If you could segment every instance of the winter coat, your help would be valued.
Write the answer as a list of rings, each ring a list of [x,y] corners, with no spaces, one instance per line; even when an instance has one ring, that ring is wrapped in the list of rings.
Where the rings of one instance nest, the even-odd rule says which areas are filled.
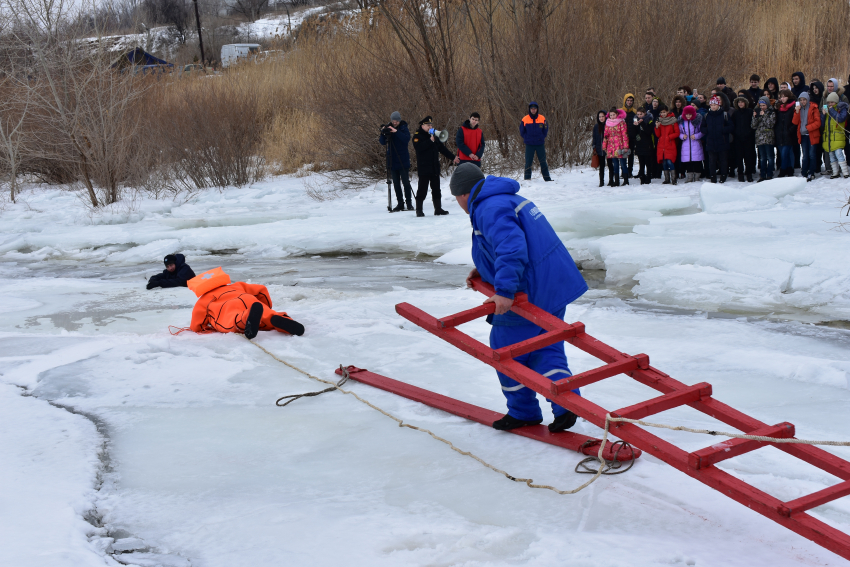
[[[379,143],[388,147],[386,160],[389,168],[395,171],[405,169],[409,169],[411,165],[408,146],[410,141],[411,136],[406,121],[401,121],[395,133],[388,134],[390,144],[388,145],[387,136],[382,132],[379,138]]]
[[[824,121],[824,125],[823,140],[822,144],[825,151],[829,152],[845,148],[846,138],[844,129],[848,116],[848,104],[844,102],[839,102],[835,107],[829,109],[827,115],[823,117]]]
[[[473,230],[472,241],[472,256],[475,266],[483,280],[493,285],[497,294],[507,298],[514,298],[516,293],[526,292],[530,302],[550,313],[555,313],[585,293],[588,287],[566,248],[538,207],[517,193],[520,187],[517,181],[507,178],[489,176],[472,188],[468,202],[469,214]],[[527,321],[511,312],[487,318],[494,325],[529,325]]]
[[[679,127],[675,119],[673,123],[667,125],[663,125],[660,118],[656,123],[655,133],[657,140],[657,148],[656,150],[658,163],[661,163],[665,158],[675,162],[677,155],[677,150],[676,141],[679,136]],[[672,115],[668,115],[667,119]]]
[[[605,123],[599,123],[598,119],[592,131],[593,139],[593,145],[594,153],[601,158],[605,157],[603,146]],[[605,112],[604,110],[600,110],[600,112]],[[596,116],[598,117],[598,112]]]
[[[477,125],[473,128],[469,120],[466,120],[458,130],[456,134],[455,141],[458,151],[458,156],[461,160],[468,161],[473,161],[469,156],[475,154],[481,161],[485,148],[485,142],[482,130]]]
[[[413,144],[417,160],[417,168],[419,176],[439,175],[441,170],[439,158],[440,153],[450,160],[454,160],[455,156],[450,152],[440,140],[435,137],[434,141],[431,140],[431,135],[420,126],[413,135]]]
[[[646,114],[644,118],[636,127],[634,153],[639,156],[653,156],[656,154],[655,141],[655,123],[652,115]]]
[[[760,115],[760,107],[756,107],[752,118],[751,127],[755,132],[755,141],[757,146],[766,145],[774,146],[775,140],[775,133],[774,128],[776,121],[776,114],[772,107],[767,108],[764,115]]]
[[[729,118],[728,113],[719,108],[717,111],[709,111],[704,120],[702,126],[704,136],[705,150],[708,152],[715,152],[719,153],[728,151],[730,147],[729,136],[733,131],[734,125]]]
[[[802,92],[809,92],[809,86],[805,84],[805,75],[801,72],[795,72],[791,74],[793,79],[794,76],[798,76],[800,80],[798,85],[794,86],[792,81],[792,91],[795,97],[799,97]]]
[[[734,109],[730,117],[733,124],[733,141],[739,154],[742,154],[744,149],[749,146],[754,148],[755,144],[755,133],[752,127],[752,120],[754,112],[752,108],[746,107],[743,109],[738,108],[738,98],[734,104]]]
[[[606,124],[604,132],[603,149],[606,153],[606,157],[611,158],[617,158],[626,156],[625,150],[629,150],[629,143],[625,121],[626,114],[623,110],[618,110],[618,118],[613,120],[609,118],[606,120]]]
[[[532,116],[530,109],[533,106],[537,106],[537,102],[529,102],[529,114],[522,119],[520,126],[520,133],[526,145],[531,145],[535,146],[544,144],[548,131],[548,124],[544,116],[538,112]]]
[[[747,93],[752,102],[752,107],[757,106],[759,98],[763,96],[763,89],[758,87],[752,88],[747,89]]]
[[[810,101],[804,110],[801,106],[799,113],[795,111],[791,122],[796,126],[798,143],[802,143],[801,116],[802,111],[807,113],[807,120],[806,129],[808,133],[810,143],[814,145],[820,143],[821,112],[817,106]]]
[[[776,135],[775,140],[776,146],[784,146],[793,145],[797,139],[796,128],[793,123],[793,119],[795,112],[795,101],[790,101],[784,105],[778,102],[776,103],[777,111],[777,116],[775,128]]]
[[[153,275],[149,280],[147,285],[147,289],[151,289],[157,287],[167,288],[178,287],[187,287],[188,280],[194,278],[195,274],[188,264],[185,263],[185,256],[182,254],[175,254],[175,268],[174,272],[169,272],[166,268],[162,273]]]
[[[681,162],[697,162],[704,160],[704,154],[701,140],[704,135],[701,129],[702,117],[693,110],[693,115],[686,111],[679,123],[679,136],[682,141],[681,148]]]

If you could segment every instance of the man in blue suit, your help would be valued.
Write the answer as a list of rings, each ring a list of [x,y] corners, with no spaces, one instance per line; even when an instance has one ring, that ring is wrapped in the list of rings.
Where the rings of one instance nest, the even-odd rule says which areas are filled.
[[[472,241],[472,255],[475,266],[466,282],[478,276],[495,287],[496,294],[484,301],[496,303],[495,313],[487,318],[491,324],[490,347],[496,349],[534,337],[546,331],[510,311],[516,292],[526,292],[530,302],[563,320],[566,306],[587,291],[587,285],[567,250],[549,223],[534,203],[518,195],[519,184],[512,179],[492,176],[485,177],[479,168],[471,164],[460,164],[452,175],[450,189],[462,209],[469,214],[473,230]],[[506,430],[542,423],[542,414],[535,392],[503,374],[497,373],[506,399],[509,413],[492,424],[495,429]],[[571,376],[566,357],[563,341],[516,358],[519,363],[555,381]],[[548,426],[551,432],[563,431],[575,425],[576,415],[552,402],[554,421]]]

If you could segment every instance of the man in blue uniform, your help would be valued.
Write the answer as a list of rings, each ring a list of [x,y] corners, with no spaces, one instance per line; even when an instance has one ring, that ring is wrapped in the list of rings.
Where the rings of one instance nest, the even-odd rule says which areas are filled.
[[[510,311],[516,292],[526,292],[530,302],[563,320],[566,306],[587,291],[587,285],[567,250],[539,209],[530,201],[518,195],[519,184],[512,179],[492,176],[484,177],[480,169],[469,163],[458,166],[450,181],[450,189],[462,209],[469,214],[473,230],[472,253],[475,266],[466,282],[478,276],[495,287],[496,294],[484,301],[496,304],[495,314],[487,318],[491,324],[490,347],[496,349],[534,337],[546,331]],[[497,373],[506,399],[509,413],[492,424],[495,429],[504,430],[542,423],[542,414],[535,392],[503,374]],[[555,381],[571,376],[562,341],[544,348],[516,358],[519,363]],[[554,421],[548,426],[551,432],[563,431],[575,425],[576,415],[552,402]]]

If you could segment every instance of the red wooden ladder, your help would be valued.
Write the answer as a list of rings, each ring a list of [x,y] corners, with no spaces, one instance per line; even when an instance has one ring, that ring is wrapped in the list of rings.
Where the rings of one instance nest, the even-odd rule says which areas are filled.
[[[749,435],[792,439],[796,431],[791,423],[768,425],[712,398],[712,386],[706,383],[688,386],[651,366],[647,354],[627,355],[588,335],[582,322],[568,324],[528,302],[526,294],[517,294],[511,310],[548,332],[531,339],[494,350],[460,331],[455,327],[493,312],[495,305],[491,303],[438,319],[407,303],[398,304],[395,309],[400,315],[599,427],[604,427],[607,410],[570,391],[621,374],[625,374],[663,394],[649,400],[610,412],[611,416],[640,419],[680,406],[687,405]],[[809,515],[805,511],[850,494],[850,463],[815,446],[732,439],[689,453],[634,424],[612,421],[610,429],[613,434],[744,505],[846,559],[850,559],[850,536]],[[765,446],[770,445],[842,479],[838,484],[792,501],[784,502],[717,468],[715,464]],[[565,341],[605,362],[604,366],[554,382],[512,359],[559,341]],[[473,288],[489,296],[494,294],[493,287],[476,278]]]

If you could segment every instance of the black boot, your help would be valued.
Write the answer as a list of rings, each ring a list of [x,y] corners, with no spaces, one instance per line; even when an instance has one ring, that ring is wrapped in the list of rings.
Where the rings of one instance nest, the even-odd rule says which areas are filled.
[[[751,173],[747,173],[749,174],[746,174],[746,180],[748,183],[752,183],[753,181],[753,177]]]
[[[273,315],[270,319],[271,324],[276,328],[295,336],[302,336],[305,330],[303,325],[287,317],[279,315]]]
[[[721,184],[726,182],[727,178],[727,176],[725,175],[721,175],[720,178],[720,182]]]
[[[416,216],[419,217],[424,217],[423,206],[424,202],[417,199],[416,204]]]
[[[404,211],[404,207],[403,203],[399,202],[399,203],[396,207],[392,209],[392,212],[397,212]]]
[[[599,187],[604,187],[604,171],[605,171],[603,167],[599,167]]]
[[[616,187],[620,185],[620,181],[619,172],[614,172],[614,177],[612,183],[612,187]]]
[[[743,182],[745,181],[744,177],[744,173],[739,171],[738,175],[737,177],[739,182]]]
[[[447,215],[449,214],[449,212],[441,208],[437,208],[434,212],[434,215],[438,216]]]
[[[629,185],[629,174],[628,172],[624,172],[623,180],[622,184],[623,186],[628,185]]]
[[[577,420],[577,416],[568,410],[567,412],[555,418],[553,422],[548,427],[549,431],[553,433],[563,431],[569,429],[574,426]]]
[[[420,209],[417,209],[416,212],[416,216],[419,217],[423,217],[425,216],[424,212]]]
[[[493,428],[499,430],[503,430],[503,431],[515,429],[521,427],[532,425],[537,425],[543,422],[542,420],[530,421],[525,421],[517,419],[509,415],[506,415],[493,423]]]
[[[261,303],[257,302],[252,305],[249,311],[249,314],[245,323],[244,332],[245,337],[249,339],[255,338],[258,333],[264,309]]]

